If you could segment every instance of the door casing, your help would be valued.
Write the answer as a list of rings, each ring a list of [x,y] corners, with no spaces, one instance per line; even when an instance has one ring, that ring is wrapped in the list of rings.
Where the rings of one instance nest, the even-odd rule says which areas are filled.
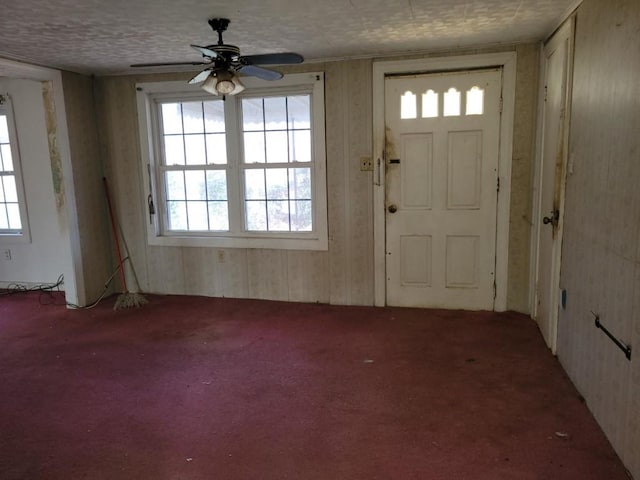
[[[503,52],[491,54],[467,55],[406,60],[373,62],[373,150],[374,154],[373,195],[374,221],[374,300],[376,306],[386,306],[385,211],[385,165],[383,159],[385,144],[385,116],[384,108],[385,76],[392,74],[413,73],[429,73],[479,68],[502,67],[503,74],[502,85],[502,114],[500,126],[500,145],[498,165],[498,174],[500,189],[498,196],[496,248],[496,296],[494,307],[496,311],[505,311],[507,307],[507,291],[511,170],[514,113],[515,109],[516,52]]]

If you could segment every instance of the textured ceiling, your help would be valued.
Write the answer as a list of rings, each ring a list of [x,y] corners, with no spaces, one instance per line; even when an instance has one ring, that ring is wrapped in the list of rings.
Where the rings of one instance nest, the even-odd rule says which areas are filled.
[[[188,47],[190,43],[205,45],[215,43],[216,38],[206,21],[212,17],[231,18],[231,24],[224,36],[225,43],[237,44],[244,55],[295,50],[308,60],[383,55],[416,51],[428,51],[540,40],[549,35],[576,2],[572,0],[237,0],[233,1],[173,0],[2,0],[3,11],[0,17],[0,57],[84,73],[103,74],[127,72],[131,63],[197,61],[202,57]]]

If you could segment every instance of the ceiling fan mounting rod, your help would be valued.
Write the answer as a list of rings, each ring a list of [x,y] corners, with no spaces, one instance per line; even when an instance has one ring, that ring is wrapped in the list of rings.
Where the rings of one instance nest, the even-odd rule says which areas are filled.
[[[223,45],[222,34],[227,28],[231,20],[224,18],[213,18],[208,20],[208,22],[212,29],[218,33],[218,45]]]

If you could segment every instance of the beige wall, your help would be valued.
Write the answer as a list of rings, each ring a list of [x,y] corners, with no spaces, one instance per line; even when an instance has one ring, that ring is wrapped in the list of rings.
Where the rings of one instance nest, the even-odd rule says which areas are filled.
[[[141,181],[139,144],[135,97],[135,83],[147,81],[189,79],[189,74],[104,77],[99,79],[98,110],[100,114],[100,134],[105,147],[107,175],[112,183],[120,219],[141,289],[148,292],[240,297],[342,304],[370,305],[374,302],[372,173],[360,171],[359,158],[372,155],[372,59],[302,65],[285,71],[325,71],[329,252],[319,252],[248,249],[223,249],[184,247],[151,247],[147,245],[145,224],[148,220]],[[528,291],[532,161],[537,83],[538,45],[500,48],[503,51],[518,50],[517,81],[510,239],[508,308],[526,312],[528,308]]]
[[[0,78],[0,91],[9,94],[13,110],[22,177],[22,182],[26,199],[27,218],[23,218],[23,224],[28,227],[30,234],[30,242],[16,242],[9,238],[0,238],[0,247],[3,252],[8,249],[11,253],[10,260],[0,256],[0,286],[5,287],[17,284],[33,285],[55,283],[59,276],[68,271],[71,260],[69,253],[67,227],[59,215],[57,198],[54,186],[47,134],[47,130],[43,100],[43,83],[39,81],[18,79]]]
[[[75,252],[75,258],[79,259],[84,283],[83,291],[85,298],[79,299],[82,304],[94,301],[103,291],[105,282],[112,272],[111,246],[108,227],[108,221],[104,191],[102,184],[103,169],[98,144],[93,96],[93,79],[89,77],[63,71],[62,77],[69,142],[70,157],[73,171],[73,185],[77,216],[80,252]]]
[[[561,272],[561,287],[567,290],[567,307],[559,313],[558,357],[616,450],[636,479],[640,477],[640,365],[638,351],[640,344],[640,141],[640,101],[638,78],[640,74],[640,4],[635,0],[585,0],[577,14],[570,153]],[[603,324],[616,336],[635,348],[631,362],[594,324],[592,312],[598,313]]]

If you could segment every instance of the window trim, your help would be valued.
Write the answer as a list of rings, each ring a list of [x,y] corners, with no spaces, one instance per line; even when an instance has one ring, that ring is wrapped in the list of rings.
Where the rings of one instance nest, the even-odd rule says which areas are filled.
[[[0,244],[5,245],[26,243],[30,243],[31,239],[28,216],[21,161],[17,130],[11,97],[8,93],[0,94],[0,114],[7,116],[7,122],[10,146],[15,177],[19,211],[22,225],[21,232],[16,233],[4,232],[0,232]]]
[[[148,219],[147,203],[150,194],[156,206],[156,213],[150,222],[146,220],[148,245],[161,246],[180,246],[238,248],[258,248],[304,250],[328,250],[327,199],[324,96],[324,74],[320,72],[285,75],[281,80],[268,82],[252,77],[243,77],[242,82],[248,88],[245,92],[232,98],[236,99],[283,94],[311,93],[312,143],[313,160],[310,165],[313,171],[312,197],[314,230],[310,232],[254,232],[244,230],[242,198],[244,188],[241,181],[242,132],[238,112],[233,109],[225,109],[225,122],[227,126],[228,151],[228,197],[230,229],[234,222],[241,221],[240,230],[233,232],[185,232],[163,233],[161,229],[162,215],[166,210],[162,204],[163,194],[158,190],[159,184],[156,176],[160,159],[159,137],[156,99],[182,101],[199,98],[215,99],[220,97],[210,96],[197,85],[188,85],[184,81],[136,83],[141,157],[143,204]],[[238,146],[229,148],[229,144]]]

